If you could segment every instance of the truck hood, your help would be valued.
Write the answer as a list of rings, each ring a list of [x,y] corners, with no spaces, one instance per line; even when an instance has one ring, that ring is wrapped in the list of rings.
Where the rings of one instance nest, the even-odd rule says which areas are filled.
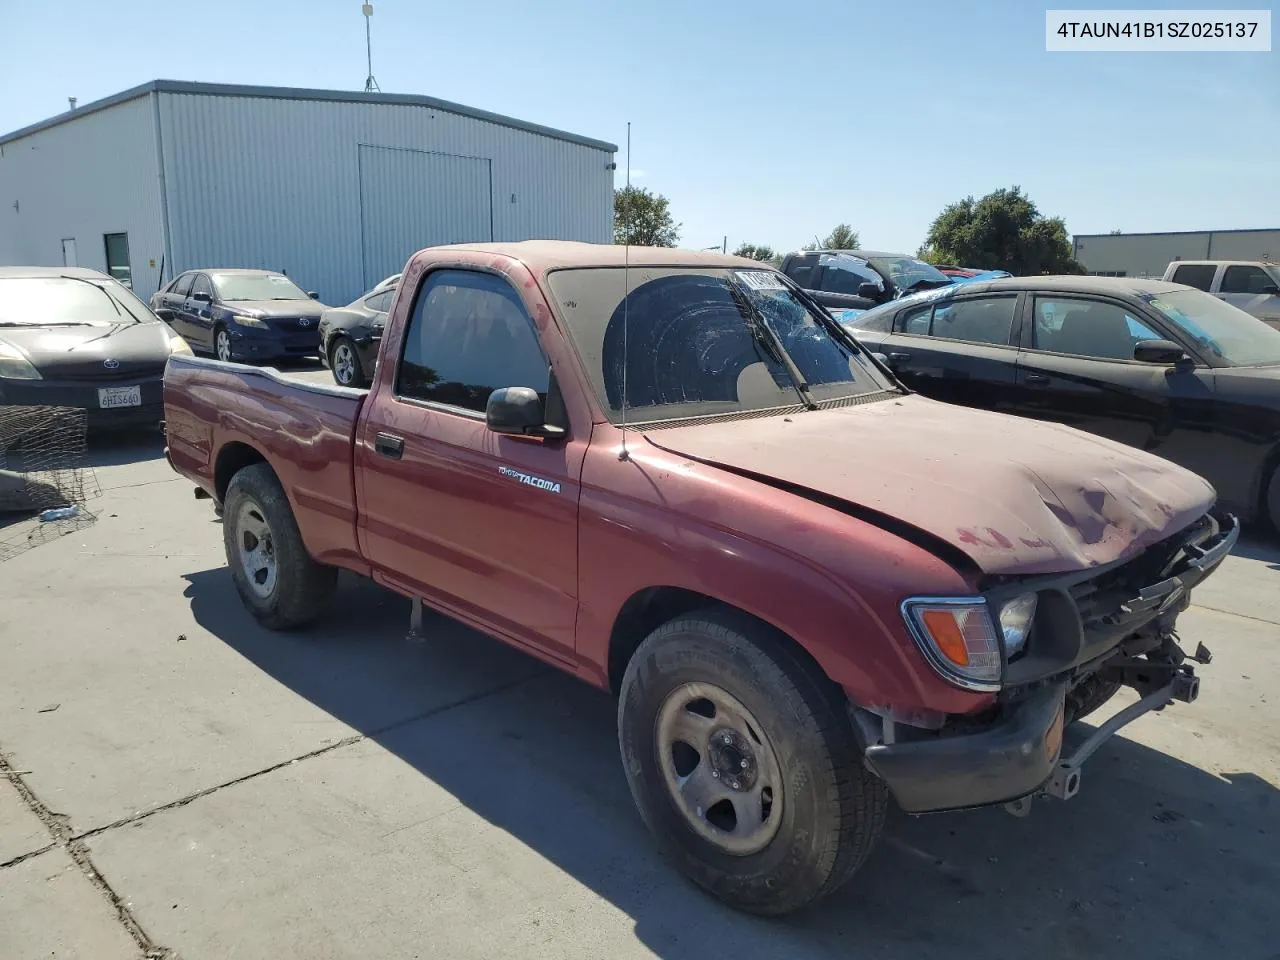
[[[645,439],[661,449],[818,499],[843,501],[891,528],[904,523],[960,549],[986,574],[1038,574],[1079,570],[1126,558],[1180,530],[1205,513],[1217,498],[1214,489],[1199,476],[1147,453],[1063,426],[945,404],[914,395],[832,409],[647,431]]]

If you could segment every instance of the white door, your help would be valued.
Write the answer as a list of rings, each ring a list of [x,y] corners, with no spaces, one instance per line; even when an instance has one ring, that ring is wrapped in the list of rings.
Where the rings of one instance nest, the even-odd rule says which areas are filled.
[[[78,263],[76,251],[76,242],[74,238],[66,238],[61,240],[64,266],[71,267],[77,267]]]

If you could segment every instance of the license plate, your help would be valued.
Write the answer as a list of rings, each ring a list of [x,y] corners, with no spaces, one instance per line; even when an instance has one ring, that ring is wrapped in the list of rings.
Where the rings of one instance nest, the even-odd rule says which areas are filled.
[[[129,386],[100,388],[98,392],[99,408],[106,409],[141,406],[141,389],[139,385]]]

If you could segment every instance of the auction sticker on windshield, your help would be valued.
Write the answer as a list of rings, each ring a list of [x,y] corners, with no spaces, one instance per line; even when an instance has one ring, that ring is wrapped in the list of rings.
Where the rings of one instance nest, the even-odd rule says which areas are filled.
[[[786,288],[779,275],[769,271],[749,270],[735,271],[735,276],[747,286],[756,290],[781,290]]]

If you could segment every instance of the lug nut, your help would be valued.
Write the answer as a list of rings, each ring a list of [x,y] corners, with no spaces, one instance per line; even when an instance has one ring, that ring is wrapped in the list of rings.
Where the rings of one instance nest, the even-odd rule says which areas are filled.
[[[740,782],[736,779],[731,782],[731,787],[736,790],[740,788]]]
[[[712,778],[715,779],[719,779],[720,775],[718,771],[713,770],[711,774]]]
[[[745,759],[740,759],[740,768],[745,769],[748,767],[748,761]]]
[[[723,735],[722,739],[725,744],[732,744],[732,736],[727,733]]]

